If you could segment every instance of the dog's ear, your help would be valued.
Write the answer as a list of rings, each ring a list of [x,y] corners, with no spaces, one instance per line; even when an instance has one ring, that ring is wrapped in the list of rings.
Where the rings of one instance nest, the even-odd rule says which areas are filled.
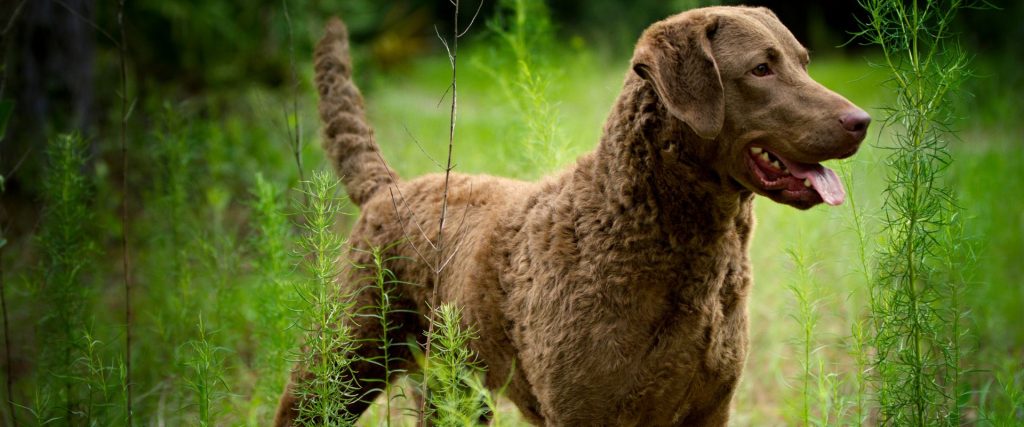
[[[632,62],[633,71],[654,86],[659,98],[671,113],[691,127],[696,134],[704,139],[714,139],[721,131],[724,119],[724,90],[717,64],[711,51],[711,40],[718,28],[718,18],[707,14],[690,14],[657,24],[645,32],[636,46]]]

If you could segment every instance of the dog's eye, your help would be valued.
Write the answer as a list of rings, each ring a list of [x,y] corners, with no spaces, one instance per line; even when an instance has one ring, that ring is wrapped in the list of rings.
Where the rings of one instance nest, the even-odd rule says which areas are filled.
[[[772,71],[766,63],[762,63],[755,67],[751,72],[754,76],[763,77],[772,74]]]

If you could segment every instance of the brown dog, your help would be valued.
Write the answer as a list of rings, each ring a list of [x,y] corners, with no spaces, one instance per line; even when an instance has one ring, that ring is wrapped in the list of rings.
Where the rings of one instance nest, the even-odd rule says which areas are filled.
[[[808,53],[770,11],[762,8],[716,7],[685,12],[650,26],[638,42],[623,89],[607,121],[598,148],[558,175],[535,184],[487,176],[452,175],[449,194],[450,219],[446,239],[461,248],[443,273],[439,296],[464,308],[464,320],[480,333],[472,346],[488,369],[490,386],[498,387],[511,377],[506,392],[531,422],[553,425],[724,425],[748,349],[746,302],[752,280],[747,248],[753,225],[752,204],[754,193],[804,210],[819,203],[841,204],[845,193],[835,174],[818,162],[853,155],[864,137],[871,118],[863,111],[807,75]],[[316,74],[321,116],[326,125],[324,147],[362,213],[349,239],[358,247],[384,246],[406,239],[392,254],[406,257],[390,266],[400,280],[423,285],[400,287],[392,297],[403,307],[421,313],[398,319],[404,332],[421,338],[434,278],[413,247],[429,247],[418,229],[436,229],[445,178],[437,174],[400,182],[381,160],[357,90],[353,84],[344,25],[335,19],[316,50]],[[289,425],[299,402],[290,385],[278,411],[278,425]],[[357,367],[362,385],[383,375],[379,367],[365,362]],[[371,338],[381,333],[375,321],[354,326],[358,337]],[[365,290],[357,297],[367,304],[380,296]],[[367,253],[352,251],[355,262],[370,264]],[[406,348],[393,351],[397,360],[412,360]],[[369,403],[359,402],[348,410],[360,414]],[[363,345],[362,356],[375,356],[377,349]],[[299,369],[292,383],[307,378]]]

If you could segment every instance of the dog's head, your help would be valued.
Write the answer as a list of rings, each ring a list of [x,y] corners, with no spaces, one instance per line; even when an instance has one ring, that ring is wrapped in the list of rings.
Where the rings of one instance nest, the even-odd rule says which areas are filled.
[[[718,172],[731,177],[745,188],[778,202],[805,209],[822,202],[837,206],[844,200],[845,192],[836,174],[819,162],[853,155],[864,138],[870,121],[869,115],[846,99],[811,79],[807,72],[808,52],[770,10],[762,8],[732,7],[714,7],[688,11],[656,23],[646,30],[637,45],[632,61],[633,70],[654,87],[659,99],[670,113],[702,139],[714,141],[716,154],[712,165]]]

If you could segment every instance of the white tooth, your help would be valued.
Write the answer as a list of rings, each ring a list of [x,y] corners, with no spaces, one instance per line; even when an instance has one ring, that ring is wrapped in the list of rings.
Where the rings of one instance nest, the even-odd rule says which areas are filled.
[[[758,154],[762,153],[763,149],[759,147],[750,147],[750,151],[754,154]]]
[[[777,161],[772,161],[772,164],[775,168],[780,169],[781,169],[780,163]]]
[[[769,156],[767,152],[763,152],[762,154],[761,152],[761,158],[766,161],[769,161]]]
[[[804,182],[804,186],[809,188],[810,187],[812,186],[811,181],[810,183],[809,179],[805,179]]]

